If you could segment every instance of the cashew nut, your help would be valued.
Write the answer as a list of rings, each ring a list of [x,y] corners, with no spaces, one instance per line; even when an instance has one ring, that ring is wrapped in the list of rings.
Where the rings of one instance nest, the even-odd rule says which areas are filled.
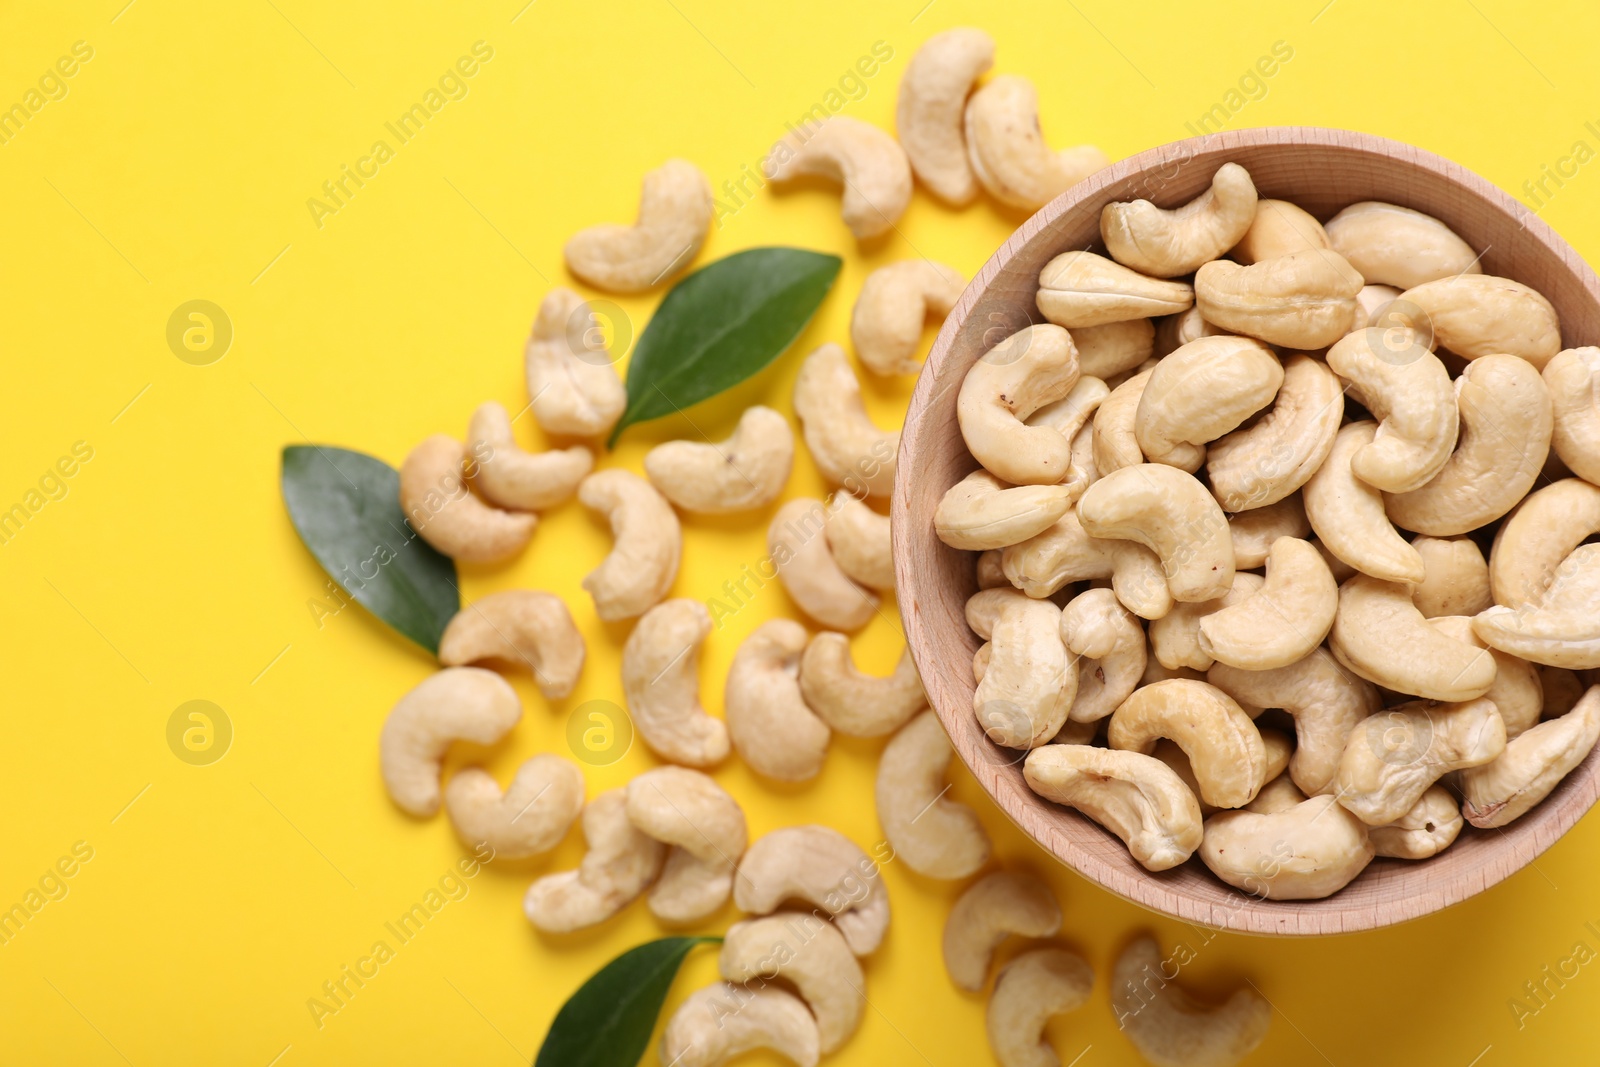
[[[865,122],[845,115],[834,115],[818,123],[803,125],[775,144],[762,165],[768,180],[781,183],[809,175],[829,180],[842,186],[841,217],[857,239],[877,237],[892,228],[908,206],[912,190],[911,169],[905,152],[892,135]]]
[[[836,563],[846,576],[861,585],[880,590],[893,590],[895,583],[891,545],[890,518],[875,512],[858,498],[847,494],[835,493],[827,508],[825,534],[830,551]]]
[[[1008,206],[1033,212],[1089,175],[1111,164],[1109,159],[1096,147],[1084,145],[1053,152],[1043,137],[1038,115],[1038,96],[1031,82],[1018,75],[1000,75],[972,93],[966,104],[964,130],[969,159],[974,174],[989,194]]]
[[[837,344],[826,343],[811,353],[803,362],[793,392],[794,411],[801,421],[802,435],[816,465],[827,480],[856,495],[886,496],[892,491],[900,432],[880,430],[867,416],[859,384],[845,354]]]
[[[1205,821],[1205,837],[1198,854],[1209,869],[1226,883],[1264,899],[1283,900],[1323,899],[1343,888],[1363,870],[1376,854],[1365,824],[1332,796],[1322,795],[1269,815],[1245,811],[1220,812]]]
[[[977,194],[977,182],[969,162],[962,121],[967,99],[975,81],[992,67],[995,48],[993,39],[979,28],[956,28],[932,36],[916,50],[902,75],[897,102],[896,131],[916,177],[941,199],[958,208],[971,202]]]
[[[693,259],[705,240],[713,212],[712,192],[704,175],[694,164],[675,158],[644,175],[637,221],[632,227],[604,223],[581,231],[568,240],[562,251],[570,272],[598,288],[629,294],[649,289]]]
[[[1021,543],[1044,532],[1070,511],[1085,486],[1081,474],[1066,484],[1011,486],[981,467],[946,491],[935,511],[934,524],[939,539],[952,547],[969,550],[1001,549]]]
[[[964,378],[957,402],[957,413],[963,439],[978,462],[997,477],[1014,484],[1051,485],[1066,481],[1070,471],[1071,437],[1052,426],[1025,422],[1036,411],[1069,395],[1079,377],[1076,351],[1070,333],[1058,326],[1043,324],[1026,327],[993,347],[973,365]]]
[[[1152,550],[1159,557],[1174,600],[1191,602],[1207,600],[1223,595],[1231,585],[1235,570],[1229,528],[1224,514],[1208,491],[1190,474],[1163,464],[1138,464],[1105,474],[1085,491],[1078,502],[1077,514],[1084,531],[1093,537],[1134,541]]]
[[[1496,663],[1490,652],[1449,637],[1430,626],[1413,603],[1409,587],[1359,573],[1340,587],[1336,616],[1327,642],[1331,652],[1346,667],[1366,679],[1393,691],[1440,701],[1469,701],[1487,692],[1496,677]]]
[[[1199,619],[1199,643],[1201,651],[1219,661],[1250,670],[1266,670],[1286,666],[1303,658],[1322,643],[1332,626],[1338,605],[1338,586],[1316,547],[1303,540],[1286,537],[1274,542],[1267,564],[1265,584],[1251,597]]]
[[[1001,968],[986,1011],[986,1027],[990,1045],[1001,1067],[1060,1067],[1060,1061],[1045,1036],[1045,1026],[1050,1018],[1074,1010],[1088,1001],[1094,982],[1094,971],[1080,955],[1061,948],[1045,947],[1023,953]]]
[[[1137,414],[1145,390],[1154,374],[1152,368],[1134,375],[1111,391],[1101,402],[1092,420],[1093,438],[1093,456],[1097,480],[1116,470],[1146,462],[1136,435]]]
[[[1109,578],[1119,600],[1140,618],[1158,619],[1173,607],[1173,598],[1157,554],[1139,543],[1093,538],[1084,531],[1076,514],[1070,511],[1041,533],[1002,550],[1002,569],[1009,582],[1030,596],[1040,598],[1052,595],[1068,582]]]
[[[1092,420],[1102,401],[1108,396],[1110,391],[1103,381],[1095,377],[1080,376],[1076,384],[1066,396],[1039,409],[1026,420],[1030,427],[1050,427],[1071,443],[1085,427],[1092,427]]]
[[[597,328],[598,318],[578,294],[565,288],[552,289],[541,302],[525,350],[525,372],[531,410],[538,424],[549,434],[595,437],[608,433],[626,407],[626,391],[603,344],[603,332]]]
[[[1087,484],[1092,484],[1100,475],[1094,460],[1093,449],[1093,420],[1092,415],[1090,421],[1080,428],[1072,441],[1072,465],[1085,473]]]
[[[1328,367],[1348,382],[1352,395],[1379,419],[1374,441],[1360,448],[1351,459],[1355,475],[1378,489],[1403,494],[1426,484],[1448,461],[1457,442],[1459,421],[1449,373],[1438,357],[1429,352],[1416,332],[1402,327],[1390,329],[1371,327],[1346,334],[1327,352]]]
[[[825,759],[832,731],[803,701],[798,680],[800,658],[809,637],[804,627],[786,618],[765,621],[741,643],[730,666],[725,693],[725,719],[734,750],[758,773],[782,781],[804,781],[817,775]]]
[[[595,472],[583,480],[577,494],[582,505],[607,517],[615,538],[611,552],[580,583],[592,596],[598,616],[605,622],[639,616],[660,602],[672,586],[678,571],[682,545],[680,524],[670,504],[649,482],[630,472],[615,468]]]
[[[1465,823],[1457,804],[1449,790],[1442,786],[1434,785],[1429,787],[1407,813],[1395,822],[1382,826],[1371,827],[1368,833],[1378,857],[1419,860],[1438,854],[1455,841]]]
[[[1408,813],[1433,783],[1448,772],[1488,764],[1506,750],[1505,727],[1492,701],[1480,698],[1456,703],[1420,700],[1402,704],[1371,716],[1349,737],[1335,779],[1337,801],[1370,826],[1388,825]]]
[[[1377,424],[1366,420],[1347,424],[1339,430],[1327,459],[1304,485],[1302,492],[1307,517],[1322,547],[1362,573],[1384,580],[1417,583],[1426,576],[1420,554],[1399,535],[1387,515],[1381,492],[1355,475],[1351,464],[1356,453],[1373,441]]]
[[[1219,257],[1244,238],[1256,217],[1257,193],[1247,171],[1236,163],[1226,163],[1216,171],[1206,192],[1178,209],[1163,210],[1147,200],[1105,204],[1100,219],[1101,235],[1112,258],[1126,266],[1152,277],[1171,278],[1191,273],[1203,264]]]
[[[876,737],[895,731],[927,704],[922,684],[908,650],[903,652],[892,674],[882,677],[865,674],[856,667],[851,656],[849,638],[840,633],[822,632],[811,638],[800,661],[799,682],[804,702],[835,731],[849,736]]]
[[[860,965],[834,926],[810,914],[781,913],[734,924],[725,934],[718,962],[723,979],[733,984],[764,986],[775,977],[793,984],[816,1020],[820,1053],[825,1055],[838,1049],[858,1028],[865,1005],[864,978]]]
[[[673,599],[656,606],[639,619],[622,650],[621,675],[629,713],[642,741],[661,758],[696,768],[716,764],[728,754],[729,742],[725,723],[706,714],[699,701],[699,649],[712,628],[708,611],[700,602],[687,599]]]
[[[1256,796],[1243,810],[1264,815],[1278,814],[1293,808],[1309,799],[1293,782],[1289,775],[1280,773],[1263,786]],[[1289,744],[1288,739],[1284,738],[1285,745]],[[1285,750],[1285,762],[1289,755]],[[1262,734],[1265,740],[1266,732]]]
[[[1135,318],[1095,326],[1081,327],[1070,331],[1078,354],[1080,374],[1085,378],[1105,379],[1137,367],[1154,354],[1156,332],[1154,324],[1147,318]]]
[[[1272,1016],[1272,1007],[1255,988],[1238,988],[1224,1004],[1212,1006],[1199,1001],[1171,980],[1157,940],[1147,935],[1135,939],[1116,960],[1111,982],[1112,1009],[1119,1026],[1146,1061],[1159,1067],[1233,1067],[1264,1041]]]
[[[1504,724],[1507,740],[1512,740],[1540,721],[1544,705],[1543,693],[1537,666],[1510,653],[1489,648],[1497,667],[1494,682],[1484,694],[1485,698],[1493,702]],[[1474,631],[1472,618],[1464,614],[1428,618],[1428,624],[1447,636],[1477,648],[1489,647]]]
[[[660,1062],[675,1067],[719,1067],[755,1049],[770,1049],[801,1067],[816,1067],[819,1056],[819,1029],[811,1012],[801,999],[774,986],[753,987],[719,982],[691,993],[679,1006],[664,1028],[659,1051]]]
[[[1074,598],[1062,610],[1060,632],[1063,644],[1078,662],[1078,680],[1076,696],[1069,710],[1069,720],[1092,723],[1109,715],[1139,687],[1148,655],[1144,631],[1137,618],[1118,601],[1113,590],[1101,588],[1088,590]]]
[[[941,879],[961,879],[979,870],[991,855],[990,839],[970,806],[946,798],[946,776],[954,749],[933,711],[927,709],[908,722],[886,745],[880,758],[875,788],[878,819],[897,857],[918,874]]]
[[[655,446],[644,456],[644,470],[652,485],[671,502],[684,510],[702,514],[724,514],[762,507],[778,497],[788,479],[794,454],[793,435],[786,419],[773,409],[758,405],[745,409],[732,436],[719,443],[674,440]]]
[[[1355,299],[1364,279],[1336,251],[1312,249],[1244,266],[1227,260],[1214,260],[1199,267],[1194,280],[1196,302],[1204,319],[1222,329],[1295,350],[1309,351],[1327,347],[1353,327],[1357,307]]]
[[[1237,571],[1258,569],[1266,562],[1272,544],[1280,537],[1306,538],[1312,532],[1300,494],[1296,492],[1274,503],[1227,515]],[[1214,495],[1216,491],[1216,480],[1213,472],[1212,483]]]
[[[1041,271],[1035,305],[1048,321],[1067,328],[1080,328],[1183,312],[1195,304],[1194,290],[1188,283],[1150,278],[1103,256],[1083,251],[1070,251],[1054,257]]]
[[[853,309],[849,334],[858,357],[865,368],[878,375],[917,374],[921,366],[915,357],[928,316],[942,320],[954,306],[966,285],[963,277],[952,268],[928,259],[913,259],[893,263],[872,272],[865,281]]]
[[[1243,705],[1282,709],[1295,719],[1296,748],[1288,766],[1292,781],[1307,794],[1313,796],[1331,792],[1332,782],[1347,741],[1359,724],[1381,707],[1377,688],[1339,664],[1329,652],[1319,648],[1303,659],[1285,667],[1262,671],[1245,670],[1217,663],[1205,676],[1207,681]]]
[[[1312,215],[1287,200],[1258,199],[1254,205],[1253,220],[1243,237],[1234,245],[1229,254],[1237,262],[1247,265],[1295,253],[1328,249],[1332,247],[1329,237],[1324,228]]]
[[[1284,772],[1291,758],[1294,748],[1293,740],[1279,731],[1264,727],[1260,732],[1266,755],[1266,783],[1244,809],[1260,813],[1270,813],[1290,805],[1283,802],[1288,790],[1293,790],[1295,804],[1305,798]],[[1173,741],[1163,738],[1157,742],[1151,754],[1176,773],[1198,800],[1202,817],[1206,818],[1222,809],[1199,798],[1201,787],[1186,753]],[[1260,714],[1260,709],[1245,708],[1246,713],[1254,716]]]
[[[541,877],[528,888],[523,904],[525,915],[536,928],[549,933],[567,933],[606,921],[646,890],[660,873],[668,848],[635,827],[628,817],[625,790],[613,789],[600,794],[583,810],[582,825],[588,848],[578,868]]]
[[[1542,295],[1526,285],[1504,278],[1471,273],[1427,282],[1407,289],[1388,313],[1398,322],[1431,334],[1439,346],[1470,361],[1489,354],[1519,355],[1541,370],[1561,349],[1560,327],[1554,309]]]
[[[1478,545],[1469,537],[1438,538],[1419,536],[1411,543],[1424,562],[1424,580],[1413,588],[1413,601],[1425,618],[1460,615],[1474,616],[1492,605],[1488,566]]]
[[[1159,737],[1173,740],[1186,753],[1201,789],[1200,798],[1218,807],[1238,807],[1252,799],[1266,779],[1266,753],[1259,731],[1237,703],[1223,691],[1202,681],[1169,680],[1142,687],[1119,706],[1111,718],[1108,739],[1112,749],[1151,754]]]
[[[1199,470],[1206,458],[1206,444],[1224,436],[1271,403],[1285,380],[1284,368],[1270,348],[1252,339],[1236,337],[1207,337],[1187,344],[1159,362],[1143,389],[1135,415],[1134,431],[1139,450],[1152,462],[1171,465],[1191,474]]]
[[[1029,751],[1024,764],[1024,777],[1033,792],[1053,802],[1075,808],[1123,840],[1136,861],[1152,872],[1166,870],[1185,862],[1202,841],[1201,814],[1196,796],[1170,768],[1151,755],[1072,744],[1052,744]]]
[[[527,452],[516,446],[509,415],[502,405],[492,401],[481,404],[470,419],[467,447],[470,454],[479,459],[472,483],[489,503],[505,509],[535,511],[553,507],[571,498],[581,481],[593,468],[593,454],[582,445],[536,453]]]
[[[1556,453],[1572,472],[1592,483],[1600,483],[1600,376],[1600,347],[1583,347],[1562,351],[1546,365],[1542,374],[1552,402],[1554,419],[1552,445]]]
[[[1155,343],[1151,353],[1158,358],[1162,358],[1183,346],[1203,337],[1212,336],[1232,336],[1228,333],[1205,321],[1198,308],[1191,307],[1178,314],[1166,316],[1160,319],[1155,329]]]
[[[1414,210],[1385,202],[1365,201],[1348,206],[1326,223],[1326,233],[1334,249],[1346,257],[1368,282],[1408,289],[1434,280],[1481,273],[1477,255],[1470,246],[1438,219]]]
[[[1458,779],[1463,796],[1462,813],[1466,820],[1478,828],[1506,826],[1541,802],[1567,774],[1587,757],[1600,737],[1600,687],[1591,687],[1572,709],[1560,717],[1537,724],[1506,744],[1504,752],[1490,763],[1461,771]]]
[[[463,562],[497,562],[518,553],[528,542],[538,521],[535,513],[504,510],[487,504],[469,490],[462,470],[468,454],[462,443],[446,435],[438,434],[426,438],[408,454],[399,471],[399,502],[411,527],[431,546],[446,555]]]
[[[1207,447],[1205,459],[1211,490],[1226,512],[1244,512],[1275,504],[1305,485],[1326,460],[1332,449],[1344,413],[1343,386],[1323,362],[1298,353],[1283,363],[1282,382],[1272,407],[1249,426],[1221,436]]]
[[[485,660],[528,665],[541,692],[549,699],[559,699],[570,694],[582,670],[586,654],[585,643],[564,602],[555,594],[534,590],[505,590],[488,595],[464,607],[453,617],[440,638],[438,658],[444,666],[459,666]]]
[[[1071,666],[1060,633],[1061,610],[1048,600],[1034,600],[1012,588],[979,592],[966,603],[967,624],[991,645],[988,666],[974,693],[973,706],[977,720],[991,742],[1010,748],[1025,749],[1048,743],[1061,728],[1076,695],[1077,673]]]
[[[1001,870],[990,873],[967,888],[952,907],[944,927],[942,944],[945,966],[955,986],[973,993],[983,989],[995,951],[1009,934],[1038,939],[1051,936],[1061,930],[1062,912],[1049,886],[1036,876],[1025,872]]]
[[[1600,488],[1578,478],[1566,478],[1532,492],[1506,519],[1495,536],[1489,559],[1490,584],[1495,604],[1516,608],[1538,600],[1550,583],[1561,563],[1586,539],[1600,532]]]
[[[522,708],[514,690],[500,675],[488,670],[470,667],[449,667],[428,677],[399,700],[386,719],[380,735],[380,767],[387,790],[398,807],[413,815],[424,817],[437,813],[441,802],[439,781],[441,764],[453,741],[463,740],[486,746],[501,740],[520,720]]]
[[[1364,286],[1357,296],[1358,312],[1354,328],[1390,324],[1379,315],[1394,301],[1402,295],[1401,290],[1392,286],[1368,284]]]
[[[1341,584],[1357,572],[1352,566],[1336,556],[1315,536],[1310,539],[1323,557],[1335,579]]]
[[[798,606],[808,615],[829,628],[845,631],[858,630],[877,612],[878,598],[849,578],[835,560],[825,536],[826,512],[823,502],[810,498],[796,498],[779,507],[768,529],[769,554],[785,589]]]
[[[829,913],[853,953],[858,957],[870,954],[882,940],[890,919],[890,901],[875,863],[856,845],[833,829],[818,825],[801,825],[774,830],[753,842],[740,862],[735,880],[734,901],[740,909],[753,915],[768,915],[789,899],[803,900]]]
[[[444,792],[444,807],[459,838],[472,847],[487,842],[497,858],[520,859],[546,852],[560,842],[584,806],[584,778],[574,762],[550,753],[541,753],[524,762],[503,794],[491,773],[477,767],[463,768],[452,777]]]
[[[1514,608],[1494,605],[1474,618],[1473,627],[1478,637],[1497,650],[1537,663],[1580,670],[1600,667],[1600,544],[1585,544],[1576,549],[1557,567],[1551,583],[1539,599]]]
[[[655,916],[671,923],[691,923],[709,916],[724,904],[731,893],[734,869],[748,842],[745,817],[736,800],[703,772],[665,765],[640,774],[626,785],[626,812],[635,829],[670,847],[659,879],[650,890],[647,903]]]
[[[1241,603],[1255,595],[1264,584],[1264,579],[1256,574],[1236,571],[1230,590],[1221,597],[1205,601],[1177,604],[1163,617],[1150,623],[1148,636],[1150,648],[1156,659],[1167,669],[1190,668],[1200,671],[1210,668],[1215,661],[1213,656],[1200,645],[1200,623],[1203,618],[1226,607]]]

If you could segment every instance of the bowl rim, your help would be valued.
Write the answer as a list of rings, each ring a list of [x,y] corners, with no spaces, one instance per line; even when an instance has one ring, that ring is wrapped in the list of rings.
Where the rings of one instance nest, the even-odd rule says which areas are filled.
[[[1508,839],[1487,862],[1445,882],[1428,877],[1428,860],[1408,871],[1417,888],[1396,898],[1339,906],[1340,893],[1317,901],[1272,901],[1241,894],[1246,902],[1234,910],[1199,901],[1155,874],[1113,866],[1092,852],[1067,842],[1055,848],[1030,826],[1046,801],[1024,788],[1019,791],[999,781],[993,762],[972,749],[952,727],[958,716],[970,717],[970,707],[954,708],[934,696],[937,686],[929,686],[928,699],[963,763],[1000,810],[1047,854],[1089,881],[1143,908],[1202,927],[1267,936],[1318,936],[1375,929],[1423,917],[1477,895],[1530,864],[1581,819],[1600,797],[1600,745],[1590,752],[1537,807],[1500,833]],[[1427,169],[1509,217],[1565,265],[1600,306],[1600,280],[1583,258],[1533,211],[1473,171],[1425,149],[1372,134],[1328,127],[1270,126],[1203,134],[1157,146],[1119,161],[1072,186],[1019,225],[977,272],[940,328],[909,403],[902,432],[899,471],[906,471],[905,456],[916,454],[925,415],[933,402],[933,369],[942,366],[970,314],[1001,270],[1060,215],[1104,195],[1107,188],[1160,167],[1178,166],[1197,155],[1248,149],[1318,146],[1396,159]],[[897,476],[891,500],[892,544],[899,607],[907,648],[924,680],[937,675],[915,594],[921,576],[908,560],[910,480]],[[1106,834],[1084,815],[1061,808]]]

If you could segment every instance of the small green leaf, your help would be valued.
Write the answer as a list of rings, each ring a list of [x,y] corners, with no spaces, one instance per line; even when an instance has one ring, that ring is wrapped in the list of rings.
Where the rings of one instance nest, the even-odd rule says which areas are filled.
[[[722,937],[697,936],[661,938],[632,948],[605,965],[580,987],[558,1012],[534,1062],[534,1067],[636,1067],[644,1052],[667,994],[686,955],[701,943],[721,943]]]
[[[611,446],[626,427],[676,412],[724,391],[764,369],[786,349],[803,330],[834,281],[843,262],[839,257],[795,248],[767,247],[742,251],[712,263],[679,281],[666,295],[638,341],[627,372],[627,406],[607,444]]]
[[[290,517],[303,542],[331,578],[354,599],[395,630],[436,655],[441,634],[461,605],[454,563],[419,538],[406,521],[398,500],[399,472],[370,455],[329,446],[285,446],[282,455],[282,492]]]

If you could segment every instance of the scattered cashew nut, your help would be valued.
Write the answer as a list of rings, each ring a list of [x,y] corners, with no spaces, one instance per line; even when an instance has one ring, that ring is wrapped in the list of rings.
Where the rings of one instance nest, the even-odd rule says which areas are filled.
[[[768,530],[769,553],[781,581],[791,597],[805,613],[832,630],[853,631],[865,625],[877,611],[878,598],[846,575],[835,560],[826,538],[826,508],[822,502],[811,498],[799,498],[786,502],[774,516]]]
[[[937,196],[953,206],[964,206],[976,198],[978,186],[968,159],[963,123],[966,101],[975,81],[992,67],[995,49],[994,40],[982,30],[960,27],[933,35],[918,48],[905,68],[898,91],[896,122],[897,134],[917,178]]]
[[[644,469],[649,480],[662,495],[683,510],[703,514],[724,514],[762,507],[778,497],[788,479],[794,454],[793,434],[786,419],[773,409],[757,405],[743,411],[733,435],[719,443],[674,440],[655,446],[644,457]]]
[[[572,497],[581,481],[593,468],[593,455],[588,448],[579,445],[537,453],[526,452],[516,445],[509,416],[505,408],[497,402],[485,402],[475,411],[469,423],[467,449],[478,461],[473,483],[486,500],[497,507],[514,510],[535,511],[553,507]]]
[[[770,1049],[801,1067],[816,1067],[819,1056],[819,1029],[811,1012],[801,999],[776,987],[753,988],[721,981],[690,994],[679,1006],[664,1028],[659,1051],[660,1062],[678,1067],[719,1067],[755,1049]]]
[[[585,784],[581,771],[572,761],[550,753],[541,753],[522,763],[508,788],[503,793],[492,775],[480,767],[461,768],[451,779],[444,792],[444,806],[458,837],[470,847],[487,842],[497,858],[520,859],[546,852],[559,843],[584,807]]]
[[[541,302],[525,350],[525,371],[531,411],[539,424],[547,433],[595,438],[610,431],[627,405],[626,391],[602,342],[603,334],[597,327],[597,317],[578,294],[565,288],[552,289]]]
[[[804,702],[798,680],[800,658],[809,638],[805,628],[789,619],[771,619],[761,624],[740,645],[729,668],[724,703],[727,728],[734,749],[757,773],[782,781],[805,781],[817,775],[825,759],[832,730]]]
[[[538,519],[534,513],[504,510],[487,504],[468,489],[462,466],[468,456],[464,444],[446,435],[438,434],[426,438],[408,454],[399,471],[399,502],[409,524],[430,546],[458,561],[485,563],[501,561],[519,552],[529,542]]]
[[[611,552],[581,582],[593,598],[598,616],[605,622],[640,616],[663,600],[677,576],[682,547],[681,528],[672,506],[648,481],[623,469],[613,468],[592,473],[581,484],[577,494],[582,505],[607,517],[615,538]]]
[[[1111,977],[1111,1004],[1120,1028],[1147,1062],[1158,1067],[1233,1067],[1263,1042],[1272,1019],[1272,1007],[1255,988],[1238,988],[1223,1004],[1212,1006],[1199,1001],[1167,976],[1167,964],[1155,939],[1147,935],[1135,939],[1118,958]]]
[[[780,183],[807,176],[821,177],[841,185],[841,216],[857,239],[874,238],[890,230],[908,206],[912,190],[911,168],[905,152],[892,135],[865,122],[845,115],[834,115],[817,124],[805,124],[775,144],[762,165],[767,179]]]
[[[851,339],[861,364],[877,375],[917,374],[921,365],[915,357],[927,317],[942,319],[952,310],[966,284],[962,275],[946,265],[925,259],[911,259],[890,264],[869,274],[854,305],[850,328]]]
[[[648,290],[692,260],[705,240],[713,213],[712,191],[704,175],[694,164],[675,158],[644,175],[637,221],[633,226],[603,224],[580,231],[566,242],[563,252],[569,271],[598,288],[626,294]]]
[[[725,934],[718,961],[722,977],[730,983],[763,987],[775,977],[792,984],[816,1020],[821,1055],[836,1051],[858,1028],[865,1006],[864,977],[859,963],[835,927],[811,914],[780,913],[733,924]]]
[[[954,751],[934,712],[925,710],[901,728],[887,744],[880,757],[875,786],[877,817],[897,858],[919,874],[940,879],[962,879],[977,871],[988,861],[992,850],[988,835],[970,807],[945,797],[947,772]]]
[[[1111,161],[1096,147],[1084,145],[1053,152],[1044,139],[1038,117],[1038,96],[1031,82],[1018,75],[999,75],[972,93],[965,106],[964,131],[969,160],[976,178],[992,196],[1011,207],[1033,212],[1087,176],[1109,165]]]
[[[876,737],[895,731],[927,704],[922,684],[908,650],[903,653],[889,676],[871,676],[860,671],[852,660],[848,636],[841,633],[822,632],[811,638],[800,661],[799,682],[804,702],[835,731],[849,736]]]
[[[857,846],[835,830],[819,825],[803,825],[776,829],[753,842],[740,862],[735,880],[734,901],[740,909],[753,915],[769,915],[787,900],[798,898],[829,913],[853,953],[858,957],[870,954],[882,940],[890,919],[890,901],[875,863]]]
[[[1000,970],[986,1011],[986,1028],[991,1048],[1001,1067],[1060,1067],[1061,1062],[1045,1037],[1045,1026],[1050,1018],[1074,1010],[1088,1001],[1094,982],[1094,970],[1081,956],[1059,947],[1035,948],[1016,957]]]
[[[634,827],[628,816],[624,789],[612,789],[597,796],[583,811],[582,825],[588,848],[578,868],[545,876],[532,883],[524,898],[524,913],[535,927],[548,933],[567,933],[606,921],[645,891],[660,873],[668,848]]]
[[[462,608],[451,620],[440,637],[438,658],[444,666],[459,666],[485,660],[526,664],[530,669],[541,692],[549,699],[560,699],[570,694],[580,676],[586,656],[585,643],[564,602],[556,595],[544,591],[516,589],[491,593]]]
[[[722,787],[702,772],[674,766],[662,766],[637,775],[625,788],[627,815],[635,829],[670,847],[659,878],[651,888],[647,900],[651,912],[668,923],[693,923],[712,914],[726,902],[732,890],[734,869],[747,844],[746,820],[740,806]]]
[[[803,362],[793,392],[794,409],[801,422],[802,434],[816,465],[829,482],[857,495],[886,496],[892,491],[900,431],[882,431],[869,419],[862,399],[860,386],[845,354],[837,344],[826,343],[810,354]]]
[[[688,766],[703,767],[717,763],[726,756],[729,748],[728,732],[723,722],[708,715],[700,704],[698,675],[700,647],[712,628],[708,611],[699,601],[675,598],[654,607],[638,620],[622,649],[621,675],[629,713],[642,741],[661,758]]]
[[[470,667],[449,667],[428,677],[399,700],[386,718],[380,737],[380,767],[386,787],[398,807],[412,815],[427,817],[437,812],[441,804],[440,765],[453,741],[463,740],[486,746],[501,740],[520,720],[522,709],[516,693],[500,675],[488,670]]]
[[[825,535],[834,560],[847,577],[861,585],[880,590],[893,590],[895,583],[891,545],[890,518],[874,511],[859,499],[848,494],[836,493],[828,506],[825,524]]]
[[[976,993],[986,983],[994,952],[1009,934],[1041,939],[1058,933],[1063,914],[1049,886],[1035,875],[1019,871],[999,870],[970,885],[955,902],[945,923],[942,942],[944,962],[952,981],[958,988]]]

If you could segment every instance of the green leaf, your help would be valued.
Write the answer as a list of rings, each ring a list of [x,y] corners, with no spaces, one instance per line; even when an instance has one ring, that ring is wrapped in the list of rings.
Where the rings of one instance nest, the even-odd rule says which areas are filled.
[[[460,601],[454,563],[420,539],[408,524],[399,503],[399,475],[395,469],[370,455],[329,446],[294,445],[283,448],[281,486],[287,510],[301,539],[327,573],[346,592],[389,626],[436,655],[442,630],[459,609]]]
[[[534,1067],[635,1067],[642,1057],[667,994],[686,955],[701,943],[721,943],[722,937],[665,937],[634,947],[605,965],[574,993],[557,1014],[535,1060]]]
[[[627,407],[608,441],[609,448],[627,426],[677,412],[726,390],[764,369],[792,343],[809,321],[838,274],[843,261],[836,256],[787,247],[747,249],[717,261],[685,277],[668,292],[638,341],[627,372]]]

